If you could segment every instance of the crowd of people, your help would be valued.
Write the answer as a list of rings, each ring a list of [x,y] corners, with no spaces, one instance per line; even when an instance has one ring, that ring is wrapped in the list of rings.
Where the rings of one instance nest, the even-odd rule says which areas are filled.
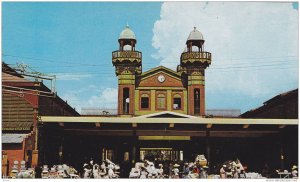
[[[25,161],[21,161],[20,164],[20,169],[19,167],[19,163],[18,161],[14,161],[13,166],[11,172],[11,178],[42,178],[46,179],[50,178],[54,179],[71,178],[79,178],[79,176],[77,170],[71,166],[65,165],[67,164],[59,165],[53,165],[49,170],[48,165],[45,165],[44,164],[42,168],[37,166],[34,170],[34,168],[26,168],[25,163]]]
[[[245,166],[243,166],[239,159],[235,160],[230,160],[222,163],[216,175],[209,171],[208,162],[204,155],[198,155],[193,162],[173,161],[151,161],[147,159],[135,163],[132,168],[129,161],[121,163],[121,167],[108,159],[104,160],[101,164],[94,163],[93,159],[83,164],[83,171],[81,174],[74,168],[65,164],[59,165],[54,165],[50,168],[46,165],[34,168],[26,168],[25,161],[20,161],[20,168],[18,161],[14,161],[10,177],[13,178],[42,178],[46,179],[51,178],[53,179],[58,178],[95,178],[99,179],[126,178],[144,178],[157,179],[170,178],[174,179],[183,178],[200,178],[204,179],[209,178],[219,178],[223,179],[228,178],[249,178],[253,179],[262,178],[271,178],[275,176],[268,176],[269,173],[268,166],[265,166],[261,174],[253,172],[247,172]],[[290,172],[286,170],[282,171],[276,170],[277,177],[298,178],[298,167],[294,164]]]
[[[18,167],[19,163],[18,161],[14,161],[13,166],[11,172],[11,178],[34,178],[35,176],[35,170],[32,168],[26,168],[26,163],[25,161],[21,161],[20,164],[20,168]]]
[[[181,163],[177,162],[163,163],[159,163],[156,167],[153,161],[145,160],[141,162],[137,162],[134,167],[130,170],[129,178],[156,178],[160,179],[165,178],[170,178],[174,179],[183,178],[208,178],[208,170],[207,161],[204,155],[198,155],[195,160],[194,162],[189,162]]]
[[[95,178],[99,179],[103,178],[106,179],[119,178],[119,171],[120,167],[119,165],[114,163],[108,159],[104,160],[101,165],[94,163],[93,159],[91,159],[89,163],[85,163],[83,166],[84,171],[83,178]]]
[[[224,163],[220,170],[220,178],[246,178],[246,173],[243,166],[238,158],[236,161],[228,161]]]

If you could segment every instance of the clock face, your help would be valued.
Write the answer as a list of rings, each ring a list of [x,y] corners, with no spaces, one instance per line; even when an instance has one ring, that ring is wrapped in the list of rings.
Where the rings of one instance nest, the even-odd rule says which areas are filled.
[[[165,79],[164,75],[159,75],[157,79],[158,79],[158,81],[162,83],[163,81],[164,83]]]

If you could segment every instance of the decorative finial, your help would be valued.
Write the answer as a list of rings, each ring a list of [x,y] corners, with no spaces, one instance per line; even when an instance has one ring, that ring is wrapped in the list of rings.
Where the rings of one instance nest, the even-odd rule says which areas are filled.
[[[196,29],[196,27],[194,27],[194,32]]]
[[[128,22],[127,20],[126,27],[127,28],[129,28]]]

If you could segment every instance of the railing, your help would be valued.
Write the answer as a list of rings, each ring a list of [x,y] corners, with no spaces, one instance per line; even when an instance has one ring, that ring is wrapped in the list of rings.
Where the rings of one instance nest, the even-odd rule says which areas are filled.
[[[181,60],[194,59],[204,59],[211,60],[211,53],[207,52],[185,52],[181,54]]]
[[[105,116],[110,115],[108,116],[116,115],[118,114],[118,110],[114,108],[102,108],[91,107],[87,108],[81,108],[81,115],[103,115]]]
[[[112,57],[113,59],[120,58],[134,58],[141,59],[142,57],[142,53],[138,51],[116,51],[112,52]]]

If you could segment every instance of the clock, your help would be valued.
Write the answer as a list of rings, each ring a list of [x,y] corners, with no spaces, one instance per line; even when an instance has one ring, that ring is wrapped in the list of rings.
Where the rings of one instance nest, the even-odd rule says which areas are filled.
[[[163,75],[159,75],[157,78],[160,83],[164,82],[165,80],[165,76]]]

